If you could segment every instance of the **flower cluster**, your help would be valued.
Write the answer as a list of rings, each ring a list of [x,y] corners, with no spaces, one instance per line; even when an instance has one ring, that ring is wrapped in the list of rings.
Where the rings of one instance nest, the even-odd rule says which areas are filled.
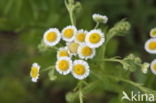
[[[105,41],[104,34],[100,29],[93,29],[88,32],[88,31],[82,29],[78,30],[77,29],[74,25],[70,25],[66,27],[61,31],[58,30],[60,29],[54,28],[49,28],[43,35],[42,46],[45,47],[53,47],[60,43],[62,39],[65,43],[65,46],[57,49],[57,60],[55,66],[56,71],[60,74],[65,75],[69,74],[70,73],[76,78],[80,80],[84,79],[89,76],[90,70],[90,69],[89,65],[87,61],[88,59],[92,59],[95,56],[96,52],[96,48],[100,47]],[[39,71],[40,67],[37,63],[34,63],[31,70],[30,75],[32,77],[32,81],[35,82],[37,81],[39,75]],[[93,20],[98,23],[106,23],[108,20],[107,16],[99,15],[101,14],[93,14]]]
[[[62,47],[59,48],[57,52],[57,59],[55,67],[57,72],[63,75],[66,75],[70,73],[76,78],[81,80],[85,78],[89,75],[90,69],[88,64],[86,60],[91,59],[95,56],[95,49],[102,45],[103,44],[105,40],[104,37],[104,33],[97,29],[91,30],[90,32],[86,32],[88,31],[82,29],[80,30],[76,30],[78,29],[74,26],[71,25],[66,27],[60,32],[57,28],[51,28],[45,32],[43,37],[43,41],[46,46],[54,46],[58,44],[61,40],[61,39],[66,42],[66,46]],[[79,59],[74,59],[74,58],[78,58]]]
[[[153,28],[152,30],[151,28],[150,35],[151,38],[145,42],[145,49],[148,53],[152,54],[156,54],[156,28]],[[150,67],[153,74],[154,73],[156,76],[156,59],[154,59],[151,63]]]

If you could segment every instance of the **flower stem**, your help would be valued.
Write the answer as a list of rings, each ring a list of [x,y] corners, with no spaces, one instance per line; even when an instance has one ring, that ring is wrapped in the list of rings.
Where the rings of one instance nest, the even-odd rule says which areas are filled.
[[[70,20],[72,25],[75,25],[75,22],[73,13],[74,9],[74,5],[72,1],[68,1],[67,3],[67,0],[65,0],[65,5],[69,14]]]
[[[97,22],[94,28],[95,29],[97,29],[99,26],[99,22]]]
[[[73,14],[73,10],[70,10],[69,12],[70,20],[72,25],[75,25]]]
[[[82,86],[80,86],[79,91],[79,97],[80,103],[83,103],[83,97],[82,88],[81,90]]]

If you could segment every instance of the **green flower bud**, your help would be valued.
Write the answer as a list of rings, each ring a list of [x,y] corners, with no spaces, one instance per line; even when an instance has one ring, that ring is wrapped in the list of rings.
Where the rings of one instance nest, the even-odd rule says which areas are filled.
[[[142,64],[141,72],[142,71],[145,75],[148,71],[148,69],[150,65],[150,64],[146,62]]]
[[[95,22],[100,23],[105,23],[103,24],[107,23],[108,19],[108,17],[103,15],[97,14],[93,14],[92,17]]]

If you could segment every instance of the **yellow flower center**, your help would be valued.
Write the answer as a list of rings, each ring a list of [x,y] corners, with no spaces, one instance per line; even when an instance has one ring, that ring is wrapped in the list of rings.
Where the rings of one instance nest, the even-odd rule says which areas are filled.
[[[73,69],[74,73],[75,73],[79,75],[83,75],[85,72],[85,66],[81,64],[78,64],[74,65]]]
[[[76,39],[80,42],[84,42],[85,38],[85,34],[83,33],[79,33],[78,35],[77,33]]]
[[[34,78],[38,77],[39,74],[38,73],[39,71],[37,67],[32,67],[31,70],[30,74],[32,78]]]
[[[64,71],[68,70],[69,66],[69,62],[65,60],[60,60],[58,64],[59,69],[63,71]]]
[[[69,56],[68,52],[66,50],[63,50],[59,51],[59,56],[61,57],[65,56]]]
[[[154,63],[153,68],[156,72],[156,64],[155,65]]]
[[[156,36],[156,30],[153,30],[151,34],[154,36]]]
[[[94,33],[90,35],[89,40],[90,42],[96,44],[94,43],[98,43],[101,39],[100,35],[98,33]]]
[[[74,30],[70,28],[71,29],[66,29],[64,32],[64,37],[69,38],[71,38],[73,36],[74,32]]]
[[[154,50],[156,50],[156,42],[154,41],[153,41],[149,43],[149,49]]]
[[[50,32],[46,35],[46,39],[50,42],[54,42],[57,38],[57,34],[54,32]]]
[[[81,52],[83,56],[90,56],[92,53],[92,49],[87,46],[83,47]]]
[[[77,53],[77,48],[78,50],[79,44],[77,43],[73,43],[75,42],[71,43],[68,45],[68,47],[71,53]]]

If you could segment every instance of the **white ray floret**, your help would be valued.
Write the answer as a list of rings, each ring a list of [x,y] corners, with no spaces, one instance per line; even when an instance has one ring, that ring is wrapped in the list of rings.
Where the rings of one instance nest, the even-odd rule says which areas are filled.
[[[57,59],[61,58],[62,57],[71,57],[70,53],[67,47],[62,47],[58,49],[57,54]]]
[[[62,33],[62,39],[67,42],[71,42],[74,41],[75,35],[77,31],[76,27],[74,26],[68,26],[63,29],[61,35]]]
[[[39,73],[40,67],[37,63],[33,63],[31,68],[30,75],[32,79],[33,82],[37,82],[37,81],[39,77]]]
[[[82,29],[78,31],[77,32],[75,36],[75,42],[81,44],[85,43],[85,39],[86,35],[88,32]]]
[[[85,39],[86,45],[90,47],[91,48],[97,48],[103,44],[105,40],[104,35],[104,33],[99,30],[95,29],[93,30],[92,30],[88,33],[87,34]]]
[[[95,56],[95,52],[96,52],[94,48],[91,48],[85,44],[83,44],[79,46],[78,50],[78,54],[81,59],[87,59],[85,60],[90,59],[91,59]]]
[[[63,58],[59,58],[56,63],[55,67],[58,72],[63,75],[66,75],[70,73],[72,69],[72,60],[68,57],[61,57]]]
[[[57,28],[51,28],[49,29],[44,33],[43,40],[45,44],[45,45],[50,46],[54,46],[59,43],[59,42],[61,39],[61,34]]]
[[[76,78],[80,80],[84,79],[89,76],[90,72],[88,63],[86,61],[82,60],[75,60],[73,64],[72,75]]]
[[[152,73],[156,75],[156,59],[154,59],[151,63],[150,68],[152,72]]]
[[[152,54],[156,54],[156,38],[152,38],[148,40],[145,42],[145,49],[148,53]]]

